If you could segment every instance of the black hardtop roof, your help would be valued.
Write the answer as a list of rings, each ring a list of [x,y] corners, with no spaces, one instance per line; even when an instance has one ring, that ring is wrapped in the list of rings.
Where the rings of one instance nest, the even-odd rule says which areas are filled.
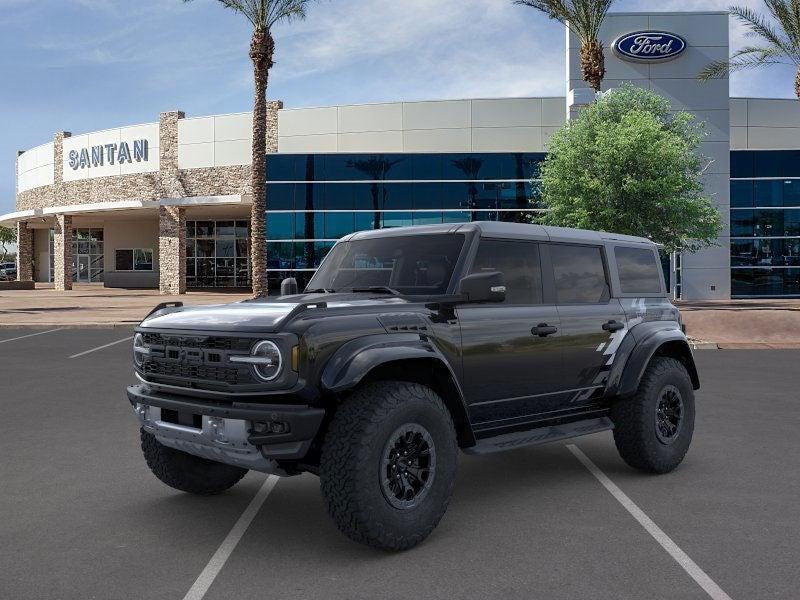
[[[652,241],[645,238],[620,234],[568,228],[554,227],[531,224],[480,221],[476,222],[416,226],[364,231],[348,235],[342,240],[352,240],[427,234],[463,233],[477,231],[483,236],[490,237],[501,237],[559,242],[584,243],[602,243],[608,241],[616,241],[625,243],[655,245]]]

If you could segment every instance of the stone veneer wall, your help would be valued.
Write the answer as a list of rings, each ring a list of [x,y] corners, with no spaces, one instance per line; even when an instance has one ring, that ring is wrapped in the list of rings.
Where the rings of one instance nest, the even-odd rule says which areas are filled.
[[[33,281],[33,229],[29,228],[25,222],[18,222],[17,227],[17,281]]]
[[[186,228],[185,209],[179,207],[159,206],[159,289],[162,294],[172,295],[185,293],[186,289]]]
[[[54,237],[54,281],[55,289],[59,291],[71,290],[73,285],[72,276],[72,252],[73,246],[72,241],[73,237],[72,218],[70,215],[57,215],[55,220]]]

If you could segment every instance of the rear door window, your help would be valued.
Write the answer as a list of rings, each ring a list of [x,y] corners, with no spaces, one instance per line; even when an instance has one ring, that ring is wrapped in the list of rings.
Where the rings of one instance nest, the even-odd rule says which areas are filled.
[[[482,239],[471,271],[473,273],[496,271],[503,273],[506,287],[506,304],[523,305],[542,304],[542,279],[538,244],[529,242]]]
[[[619,246],[614,248],[622,293],[645,295],[662,293],[661,279],[655,253],[651,249]]]
[[[603,260],[601,247],[565,244],[554,244],[549,246],[553,270],[557,304],[583,304],[607,302],[610,298],[610,292]]]

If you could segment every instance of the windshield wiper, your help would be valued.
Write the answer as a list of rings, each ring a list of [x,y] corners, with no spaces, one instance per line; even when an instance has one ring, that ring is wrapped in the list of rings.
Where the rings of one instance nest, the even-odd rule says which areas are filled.
[[[317,288],[315,289],[305,290],[304,293],[312,294],[315,293],[335,293],[335,290],[331,289],[323,288]]]
[[[368,287],[362,287],[352,288],[351,291],[356,293],[361,292],[382,293],[386,293],[394,295],[400,295],[399,291],[393,288],[386,286],[370,286]]]

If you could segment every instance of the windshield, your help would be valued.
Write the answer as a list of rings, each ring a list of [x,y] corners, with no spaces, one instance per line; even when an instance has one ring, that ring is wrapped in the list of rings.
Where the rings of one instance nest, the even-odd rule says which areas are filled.
[[[446,293],[457,261],[465,242],[464,234],[433,234],[429,235],[411,235],[354,240],[339,243],[333,248],[307,286],[306,290],[345,291],[394,291],[406,295],[440,295]]]

